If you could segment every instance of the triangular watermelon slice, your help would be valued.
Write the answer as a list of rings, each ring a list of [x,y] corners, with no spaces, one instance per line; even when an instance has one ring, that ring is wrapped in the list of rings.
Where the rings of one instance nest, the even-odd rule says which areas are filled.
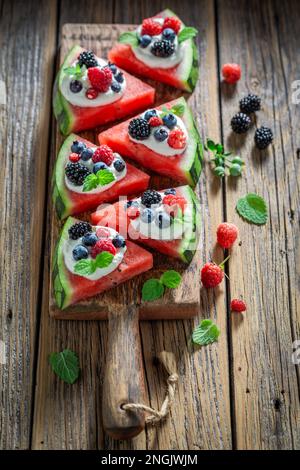
[[[199,201],[193,191],[188,185],[160,191],[162,202],[167,195],[168,205],[172,200],[172,196],[178,197],[176,205],[170,209],[178,210],[178,212],[174,217],[169,231],[170,235],[179,237],[170,240],[162,239],[164,236],[162,232],[160,233],[155,226],[157,214],[169,209],[170,206],[162,204],[151,206],[151,209],[156,215],[149,224],[149,233],[157,238],[151,238],[147,237],[145,232],[146,224],[143,224],[142,234],[139,230],[141,221],[143,217],[143,213],[146,209],[141,205],[141,198],[136,198],[129,201],[119,201],[112,205],[106,205],[95,212],[91,214],[92,223],[114,228],[124,236],[128,235],[133,241],[137,241],[158,251],[166,255],[173,257],[178,258],[187,263],[191,261],[198,247],[200,230],[200,220]]]
[[[126,175],[107,189],[100,192],[76,192],[72,190],[66,185],[65,168],[69,161],[69,157],[71,153],[71,147],[74,141],[81,142],[88,148],[96,149],[95,145],[75,134],[71,134],[64,142],[59,152],[56,163],[53,176],[53,201],[58,217],[62,219],[68,216],[94,209],[99,205],[105,202],[111,202],[117,200],[119,196],[133,194],[131,195],[139,194],[148,187],[150,177],[145,173],[126,162]]]
[[[117,43],[108,54],[109,60],[113,62],[121,68],[139,76],[153,79],[173,86],[180,89],[190,92],[194,90],[198,77],[198,64],[199,58],[197,49],[194,40],[191,38],[184,41],[184,49],[182,52],[182,59],[180,63],[171,68],[155,68],[146,64],[137,58],[133,51],[133,45],[122,43]],[[153,17],[154,18],[179,17],[168,8]],[[181,26],[184,27],[183,21]],[[138,48],[141,46],[134,46]]]
[[[66,70],[74,64],[78,57],[86,49],[76,45],[68,53],[62,66],[59,71],[54,85],[53,100],[54,113],[59,125],[62,134],[67,135],[72,132],[76,132],[97,127],[120,119],[133,114],[153,104],[155,97],[155,90],[150,86],[138,79],[125,72],[121,71],[124,75],[126,83],[124,93],[121,98],[109,104],[93,107],[87,107],[76,106],[70,103],[64,96],[62,92],[62,85],[63,81],[66,76]]]
[[[165,156],[151,149],[146,146],[146,140],[137,143],[129,138],[128,127],[131,119],[123,122],[100,133],[98,137],[101,144],[107,144],[115,151],[136,161],[146,168],[149,168],[158,173],[169,177],[179,182],[190,185],[194,187],[198,180],[202,169],[203,153],[203,146],[190,109],[183,97],[182,97],[155,108],[160,111],[164,107],[171,109],[175,106],[181,106],[185,109],[181,118],[185,126],[187,134],[187,145],[183,153],[171,156]]]
[[[69,228],[79,221],[69,216],[64,226],[57,244],[52,265],[52,285],[57,305],[61,310],[83,299],[94,296],[118,285],[152,268],[153,264],[153,258],[151,254],[142,248],[129,241],[126,241],[126,251],[120,264],[112,272],[97,279],[92,280],[81,275],[75,274],[67,268],[65,260],[65,245],[69,240]],[[93,231],[100,227],[93,227]]]

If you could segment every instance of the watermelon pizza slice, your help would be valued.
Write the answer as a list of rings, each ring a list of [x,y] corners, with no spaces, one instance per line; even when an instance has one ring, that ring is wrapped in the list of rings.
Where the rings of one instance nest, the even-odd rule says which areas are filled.
[[[62,134],[66,135],[70,133],[89,129],[112,122],[133,114],[153,104],[155,96],[155,89],[120,69],[114,64],[110,63],[77,45],[76,44],[68,53],[57,75],[54,87],[53,100],[54,113],[59,125]]]
[[[101,227],[93,227],[87,222],[82,222],[69,216],[65,223],[56,247],[52,265],[52,287],[58,308],[63,309],[79,301],[101,293],[152,268],[153,264],[153,257],[148,251],[125,239],[113,229]]]
[[[148,187],[149,176],[142,171],[125,162],[120,154],[114,152],[106,145],[97,146],[75,134],[71,134],[64,142],[59,152],[56,162],[53,177],[53,202],[58,216],[62,219],[68,216],[94,209],[100,204],[117,200],[119,196],[139,194]]]
[[[141,243],[171,257],[178,258],[187,263],[191,261],[198,247],[200,228],[200,220],[199,201],[193,191],[188,185],[175,188],[171,188],[160,191],[147,190],[138,198],[130,200],[121,200],[112,205],[104,205],[91,215],[92,223],[115,228],[124,236],[128,235],[131,240]]]
[[[100,133],[98,137],[100,143],[108,145],[115,151],[136,161],[145,167],[183,183],[195,186],[199,178],[202,169],[203,153],[203,146],[190,109],[185,99],[181,97],[156,108],[146,110],[134,118],[123,122]]]
[[[191,93],[195,87],[198,77],[198,52],[194,41],[194,37],[197,33],[196,29],[192,27],[186,27],[176,14],[167,9],[150,18],[144,19],[142,23],[135,31],[131,31],[124,33],[120,36],[119,41],[108,54],[110,60],[123,69],[140,76],[150,78],[173,86]]]

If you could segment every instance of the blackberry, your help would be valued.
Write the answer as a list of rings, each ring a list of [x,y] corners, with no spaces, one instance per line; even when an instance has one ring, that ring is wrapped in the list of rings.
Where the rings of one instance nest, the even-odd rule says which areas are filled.
[[[236,113],[238,114],[234,115],[231,121],[231,127],[234,132],[238,134],[246,133],[249,129],[251,124],[251,119],[246,114],[242,113]]]
[[[162,40],[160,41],[155,41],[151,47],[151,53],[156,56],[159,57],[165,58],[170,56],[174,53],[175,49],[175,45],[169,41],[167,40]]]
[[[98,64],[98,63],[93,52],[91,51],[84,51],[79,55],[78,60],[80,67],[84,65],[88,68],[92,67],[96,67]]]
[[[81,186],[88,175],[91,174],[90,170],[85,166],[79,163],[68,163],[65,169],[65,173],[67,177],[73,184],[77,186]]]
[[[88,222],[78,222],[74,224],[68,229],[69,236],[71,239],[76,240],[88,233],[89,233],[92,231],[92,227],[91,226]]]
[[[261,106],[261,98],[254,94],[248,94],[248,95],[240,100],[240,111],[244,113],[252,113],[260,110]]]
[[[131,137],[137,140],[143,140],[147,139],[150,135],[150,131],[151,129],[149,124],[145,119],[141,118],[135,118],[130,121],[128,128],[128,131]]]
[[[152,206],[150,205],[158,204],[161,202],[162,198],[160,194],[157,191],[153,190],[147,190],[142,194],[141,199],[141,203],[146,207],[150,208]]]
[[[271,144],[273,140],[273,134],[272,130],[264,126],[262,126],[256,130],[254,139],[257,147],[262,150],[263,149],[267,148],[269,144]]]

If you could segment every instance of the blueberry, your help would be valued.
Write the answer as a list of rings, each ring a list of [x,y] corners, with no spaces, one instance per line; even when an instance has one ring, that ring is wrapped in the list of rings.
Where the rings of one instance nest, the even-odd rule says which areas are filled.
[[[76,261],[87,258],[89,254],[88,250],[85,246],[81,245],[76,245],[72,252],[73,256],[73,257]]]
[[[154,217],[154,213],[153,212],[150,208],[145,208],[147,209],[144,209],[140,216],[142,221],[146,223],[151,223]]]
[[[148,120],[147,121],[152,117],[157,115],[157,113],[155,109],[150,110],[146,111],[144,115],[144,119]]]
[[[91,159],[93,155],[93,150],[90,148],[85,148],[81,153],[80,157],[83,161],[87,161]]]
[[[75,93],[79,93],[82,89],[83,87],[82,83],[78,80],[72,80],[70,83],[70,88],[71,92]]]
[[[161,142],[165,140],[168,136],[168,132],[164,129],[163,128],[159,128],[154,132],[154,136],[157,141]]]
[[[120,92],[121,90],[121,85],[119,83],[115,82],[113,82],[111,86],[111,90],[116,93]]]
[[[150,44],[152,40],[151,36],[147,35],[143,35],[142,37],[141,35],[139,42],[140,42],[140,46],[143,48],[145,48]]]
[[[98,240],[98,239],[95,233],[93,232],[89,232],[83,236],[82,241],[85,246],[94,246]]]
[[[158,213],[156,217],[155,222],[158,226],[160,229],[169,227],[171,223],[171,219],[169,215],[163,212],[159,213]]]
[[[173,29],[169,28],[165,28],[162,33],[163,39],[170,40],[168,41],[174,42],[176,35],[176,34]]]
[[[119,235],[116,235],[114,239],[112,241],[113,245],[117,248],[125,247],[126,243],[124,237],[118,234]]]
[[[116,74],[118,69],[117,68],[115,64],[111,63],[108,64],[108,65],[111,71],[114,75]]]
[[[170,129],[174,128],[176,126],[177,122],[177,120],[174,114],[168,114],[163,117],[163,123]]]
[[[78,153],[76,154],[81,154],[81,153],[86,147],[84,143],[79,141],[74,141],[71,147],[71,152]]]
[[[139,205],[138,201],[129,200],[129,202],[128,200],[125,206],[126,210],[129,207],[138,207]]]
[[[107,165],[103,162],[97,162],[93,167],[93,171],[95,174],[99,171],[104,169],[108,169]]]
[[[115,160],[113,164],[115,169],[117,170],[115,171],[121,172],[125,169],[125,165],[124,161],[123,161],[119,159]]]
[[[120,72],[115,75],[115,80],[119,83],[123,83],[124,79],[124,77],[122,73]]]
[[[166,190],[165,189],[164,194],[166,195],[173,194],[171,195],[176,195],[176,190],[174,188],[170,188]]]

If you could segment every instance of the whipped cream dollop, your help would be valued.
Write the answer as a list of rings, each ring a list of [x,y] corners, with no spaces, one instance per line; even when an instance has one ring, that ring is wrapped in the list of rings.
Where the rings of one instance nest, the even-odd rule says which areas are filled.
[[[123,83],[118,83],[120,86],[120,92],[114,92],[111,87],[105,92],[99,92],[98,96],[93,99],[87,98],[86,93],[89,88],[91,88],[91,84],[88,77],[88,68],[86,70],[81,78],[78,78],[74,75],[65,73],[62,82],[60,86],[60,90],[65,99],[70,103],[75,106],[84,107],[94,107],[103,106],[114,102],[120,99],[123,95],[125,91],[126,87],[126,79],[123,74]],[[71,90],[70,86],[72,81],[77,80],[82,84],[81,90],[75,93]],[[96,56],[95,57],[99,65],[97,66],[100,68],[108,66],[108,63],[103,59]],[[78,62],[76,59],[70,67],[75,67]]]

